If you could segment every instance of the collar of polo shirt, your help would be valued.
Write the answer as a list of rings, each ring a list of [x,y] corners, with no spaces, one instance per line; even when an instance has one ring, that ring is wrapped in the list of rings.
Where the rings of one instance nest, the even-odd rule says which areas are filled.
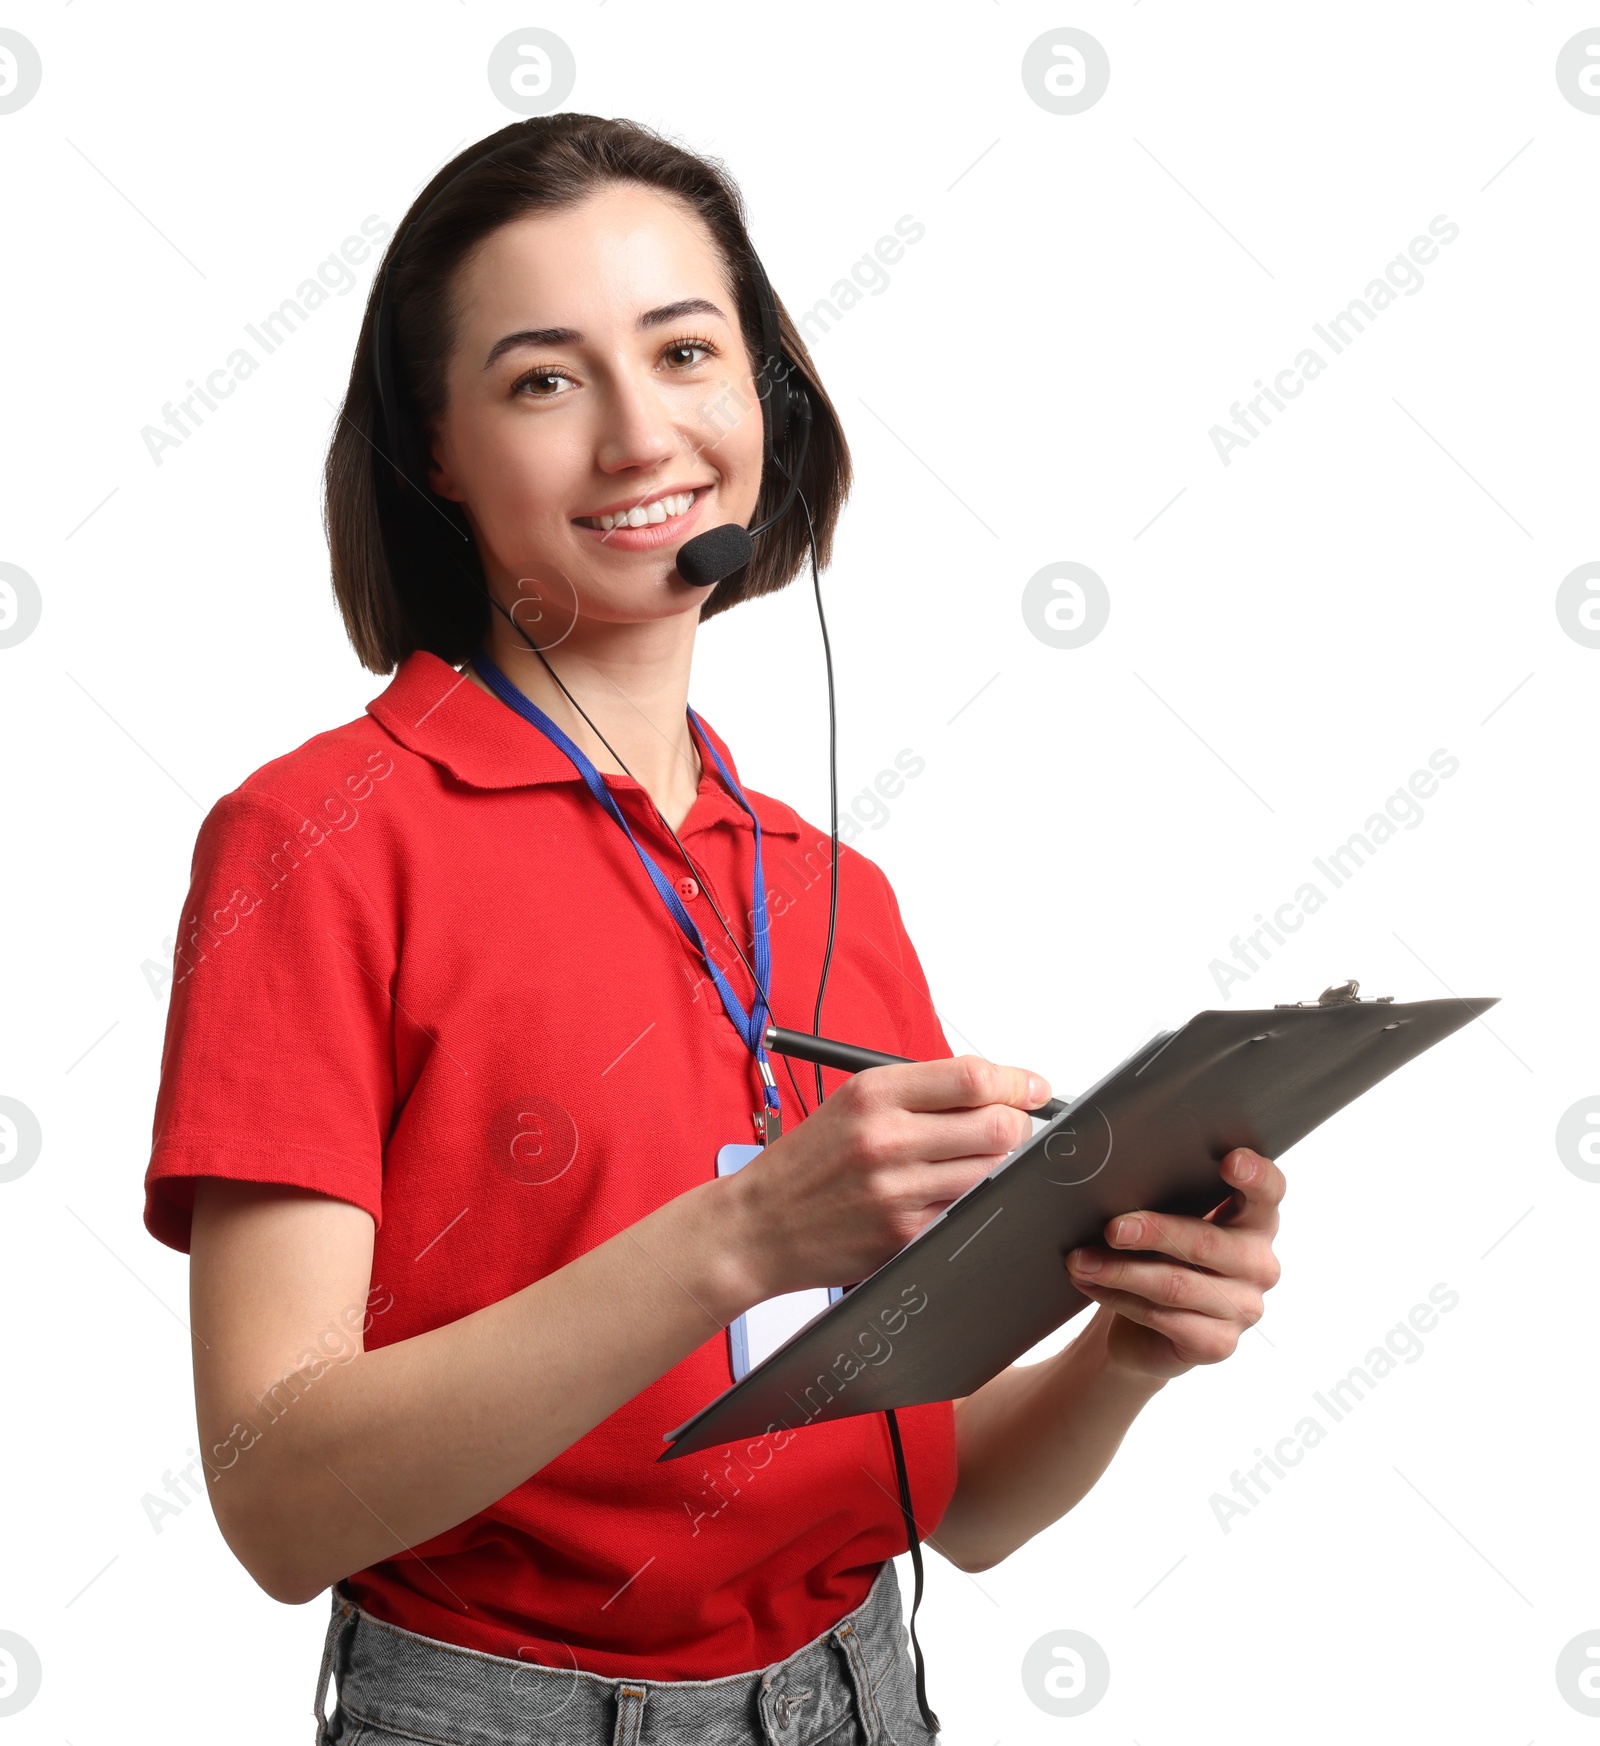
[[[570,760],[533,725],[473,684],[470,678],[428,651],[415,651],[404,660],[386,689],[366,706],[369,713],[402,745],[448,770],[459,781],[477,788],[500,789],[583,779]],[[679,834],[725,820],[748,830],[751,821],[723,784],[712,760],[703,759],[698,797]],[[799,817],[786,803],[746,788],[728,746],[702,716],[701,727],[756,811],[763,833],[796,838],[802,833]],[[631,777],[607,774],[604,781],[619,793],[643,788]]]

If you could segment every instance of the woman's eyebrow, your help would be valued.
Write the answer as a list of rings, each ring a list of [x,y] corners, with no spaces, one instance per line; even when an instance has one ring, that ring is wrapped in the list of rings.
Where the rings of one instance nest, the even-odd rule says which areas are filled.
[[[521,330],[506,335],[496,342],[487,355],[483,368],[487,370],[506,352],[522,347],[556,347],[582,344],[585,338],[581,331],[567,326],[535,330]],[[719,306],[703,298],[686,298],[646,311],[639,316],[636,326],[641,331],[671,322],[692,314],[711,315],[726,322],[728,318]]]

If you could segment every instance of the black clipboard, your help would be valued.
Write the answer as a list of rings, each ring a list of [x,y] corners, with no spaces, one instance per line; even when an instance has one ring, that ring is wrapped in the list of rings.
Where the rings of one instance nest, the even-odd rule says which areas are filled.
[[[1072,1286],[1063,1258],[1074,1246],[1099,1242],[1110,1217],[1140,1208],[1202,1217],[1232,1194],[1218,1167],[1230,1150],[1244,1145],[1274,1160],[1353,1099],[1496,1004],[1498,997],[1436,999],[1406,1003],[1358,998],[1354,981],[1326,991],[1317,1003],[1238,1011],[1202,1010],[1176,1031],[1161,1031],[1065,1108],[878,1269],[805,1325],[738,1382],[664,1437],[663,1462],[732,1441],[891,1408],[969,1395],[1093,1302]]]

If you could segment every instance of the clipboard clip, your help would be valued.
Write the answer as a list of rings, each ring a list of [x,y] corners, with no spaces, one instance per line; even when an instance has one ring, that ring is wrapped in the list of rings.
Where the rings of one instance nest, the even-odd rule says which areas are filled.
[[[1290,1009],[1311,1006],[1327,1006],[1362,1002],[1358,993],[1359,983],[1351,979],[1343,983],[1326,988],[1314,1003],[1301,1002],[1285,1003],[1275,1003],[1275,1009]],[[1393,1003],[1394,996],[1389,995],[1374,998],[1373,1004]]]

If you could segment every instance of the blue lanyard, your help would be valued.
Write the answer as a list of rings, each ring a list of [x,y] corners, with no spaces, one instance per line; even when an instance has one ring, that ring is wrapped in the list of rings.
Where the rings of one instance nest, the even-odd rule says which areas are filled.
[[[471,657],[473,667],[499,697],[568,756],[592,794],[627,835],[665,906],[704,960],[728,1016],[755,1057],[763,1078],[765,1107],[776,1110],[782,1108],[763,1042],[769,1011],[760,991],[771,987],[771,960],[759,821],[691,706],[687,712],[735,800],[751,819],[754,829],[754,888],[753,899],[754,965],[757,987],[754,1012],[748,1014],[726,978],[709,953],[702,936],[673,885],[635,835],[597,768],[568,735],[500,672],[481,645]]]

